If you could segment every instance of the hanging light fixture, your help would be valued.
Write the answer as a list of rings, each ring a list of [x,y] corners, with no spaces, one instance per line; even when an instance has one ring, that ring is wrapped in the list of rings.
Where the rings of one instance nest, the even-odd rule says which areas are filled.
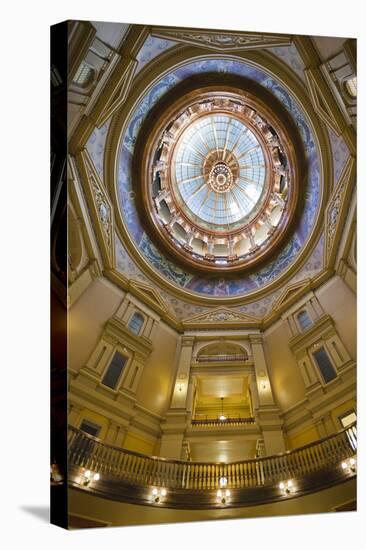
[[[227,419],[225,415],[224,416],[223,403],[224,397],[221,397],[221,415],[219,416],[219,420],[221,421],[225,421]]]

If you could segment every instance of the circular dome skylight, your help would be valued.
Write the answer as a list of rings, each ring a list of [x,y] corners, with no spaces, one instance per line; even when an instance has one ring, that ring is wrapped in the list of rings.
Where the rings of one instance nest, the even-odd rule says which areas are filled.
[[[195,268],[210,271],[237,270],[251,267],[265,256],[282,237],[289,226],[297,203],[298,187],[293,147],[289,144],[287,130],[281,119],[273,115],[263,102],[251,92],[230,86],[194,89],[161,104],[147,122],[148,140],[139,142],[134,160],[136,176],[141,182],[141,203],[144,209],[143,219],[153,238],[173,255]]]
[[[265,160],[261,145],[253,132],[240,120],[229,114],[207,114],[194,122],[184,130],[177,144],[172,164],[172,190],[177,202],[193,222],[204,229],[212,229],[217,232],[226,232],[248,222],[257,212],[263,200],[266,173]]]

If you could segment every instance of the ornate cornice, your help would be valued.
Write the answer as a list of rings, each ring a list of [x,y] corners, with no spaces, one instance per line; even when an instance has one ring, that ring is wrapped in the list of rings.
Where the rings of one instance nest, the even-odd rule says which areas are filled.
[[[177,263],[187,264],[192,272],[201,271],[220,273],[249,270],[272,254],[292,231],[295,213],[299,214],[302,206],[298,204],[301,181],[306,175],[306,167],[302,145],[297,129],[278,100],[260,86],[245,78],[231,75],[205,75],[205,86],[200,79],[188,79],[175,87],[153,108],[140,131],[135,147],[133,172],[134,176],[136,199],[141,218],[153,242],[158,242]],[[254,134],[263,154],[266,173],[264,188],[266,192],[250,216],[232,224],[225,230],[218,230],[198,217],[190,213],[178,191],[179,183],[175,181],[175,172],[168,167],[174,166],[177,150],[185,132],[192,124],[215,114],[231,117],[245,125]],[[174,237],[173,227],[176,222],[190,235],[201,242],[203,248],[207,245],[207,251],[197,251],[189,243],[183,244]],[[255,233],[265,225],[264,220],[270,221],[272,210],[280,211],[279,219],[273,225],[269,223],[267,234],[263,241],[255,242]],[[172,221],[167,224],[160,211],[161,201],[169,209]],[[157,197],[153,196],[153,180],[159,173],[161,189]],[[227,253],[222,257],[213,251],[215,242],[227,247]],[[245,252],[235,252],[233,246],[240,243],[250,244]],[[210,151],[209,159],[213,154],[220,159],[220,150]],[[154,162],[161,147],[162,150],[159,162]],[[226,261],[219,264],[215,261],[216,257]]]
[[[334,265],[337,253],[339,243],[347,214],[347,208],[355,186],[356,180],[356,165],[354,157],[349,157],[340,177],[339,181],[327,206],[325,214],[325,238],[324,259],[326,265]]]
[[[330,315],[324,314],[315,322],[313,326],[304,332],[297,335],[290,339],[289,344],[290,349],[295,353],[303,349],[308,347],[314,343],[322,338],[336,333],[336,332],[333,320]]]
[[[105,266],[110,267],[115,265],[114,219],[113,205],[108,196],[91,159],[87,150],[83,150],[77,157],[77,164],[82,177],[83,185],[95,230],[96,230],[99,245]]]
[[[291,41],[290,35],[278,34],[242,32],[186,28],[158,27],[152,27],[151,32],[152,36],[200,47],[218,52],[244,51],[248,50],[290,45]]]
[[[213,325],[216,329],[223,328],[221,329],[239,328],[257,328],[262,323],[259,319],[225,307],[219,307],[208,312],[185,319],[182,324],[185,330],[190,329],[194,329],[195,327],[211,329]]]
[[[162,278],[141,255],[138,249],[130,239],[126,238],[126,231],[120,212],[115,185],[116,177],[116,155],[119,145],[120,136],[128,119],[128,113],[145,92],[149,85],[165,72],[181,65],[189,60],[196,60],[202,58],[202,50],[183,47],[179,49],[172,48],[160,56],[158,61],[149,63],[148,71],[142,70],[139,74],[129,97],[116,117],[112,120],[107,138],[105,163],[106,169],[106,179],[112,199],[118,210],[119,214],[117,221],[122,240],[128,251],[145,273],[160,287],[184,300],[201,305],[218,305],[224,302],[231,305],[251,302],[271,292],[280,285],[289,280],[305,262],[314,244],[319,238],[322,222],[319,214],[313,231],[299,256],[278,279],[266,287],[246,293],[245,298],[239,296],[224,298],[207,296],[203,298],[188,290],[179,289],[167,280]],[[315,131],[317,147],[321,158],[321,181],[323,206],[318,209],[320,213],[328,196],[332,170],[330,149],[328,135],[318,117],[313,111],[307,95],[301,82],[290,70],[273,55],[267,52],[247,51],[228,56],[233,59],[240,59],[265,70],[285,83],[307,114]]]
[[[285,288],[273,306],[273,311],[282,311],[283,307],[287,308],[292,305],[302,297],[305,293],[311,289],[311,280],[308,278],[289,285]]]
[[[140,355],[140,359],[142,358],[146,359],[153,349],[151,340],[143,336],[135,336],[118,318],[113,317],[108,320],[105,326],[104,337],[115,343],[119,343],[125,346],[127,346],[136,353]]]

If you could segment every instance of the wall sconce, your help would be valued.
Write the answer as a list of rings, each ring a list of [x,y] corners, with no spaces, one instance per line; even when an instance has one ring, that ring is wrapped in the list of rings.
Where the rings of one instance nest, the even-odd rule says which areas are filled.
[[[219,480],[220,487],[224,487],[226,486],[228,482],[227,478],[223,476]]]
[[[154,503],[158,503],[162,500],[160,499],[164,497],[167,495],[167,492],[165,488],[161,489],[160,491],[156,488],[155,487],[152,491],[152,499]]]
[[[351,458],[347,460],[342,462],[341,466],[345,473],[355,473],[356,471],[356,462],[355,458]]]
[[[178,383],[177,386],[178,391],[181,392],[182,392],[184,388],[184,384],[182,383]]]
[[[221,504],[227,504],[228,499],[230,498],[231,494],[230,490],[228,490],[222,491],[220,488],[217,492],[217,497]]]
[[[100,474],[96,472],[96,473],[91,472],[90,470],[86,470],[83,475],[82,480],[82,482],[83,486],[87,487],[90,483],[92,481],[98,481],[100,478]]]
[[[224,413],[223,405],[224,397],[219,398],[221,399],[221,415],[219,416],[219,420],[223,422],[227,419],[227,418]]]
[[[265,380],[263,380],[260,382],[260,386],[261,390],[265,390],[267,388],[267,384]]]
[[[50,471],[51,483],[53,485],[58,485],[62,484],[63,480],[63,477],[61,473],[60,472],[58,465],[56,463],[52,463],[54,464],[51,464],[51,473]]]
[[[285,494],[287,495],[294,491],[293,485],[293,482],[290,480],[286,481],[288,482],[281,482],[279,485],[280,490]]]

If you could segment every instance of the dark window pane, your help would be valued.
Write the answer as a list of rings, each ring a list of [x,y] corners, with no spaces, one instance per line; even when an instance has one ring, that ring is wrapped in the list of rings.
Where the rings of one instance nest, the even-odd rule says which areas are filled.
[[[134,314],[131,319],[128,326],[131,331],[136,334],[140,334],[139,333],[143,324],[144,320],[143,316],[138,313],[134,313]]]
[[[322,347],[313,354],[324,381],[326,383],[327,383],[334,379],[337,375],[335,370],[329,358],[327,353],[323,347]]]
[[[113,389],[115,388],[117,384],[125,364],[128,359],[122,355],[118,351],[114,355],[112,360],[102,380],[102,384],[103,384]]]
[[[80,429],[86,433],[92,436],[97,437],[99,433],[101,427],[97,425],[90,422],[86,420],[83,420],[80,426]]]
[[[312,326],[312,322],[307,312],[306,311],[302,311],[298,314],[297,318],[301,328],[303,331]]]

